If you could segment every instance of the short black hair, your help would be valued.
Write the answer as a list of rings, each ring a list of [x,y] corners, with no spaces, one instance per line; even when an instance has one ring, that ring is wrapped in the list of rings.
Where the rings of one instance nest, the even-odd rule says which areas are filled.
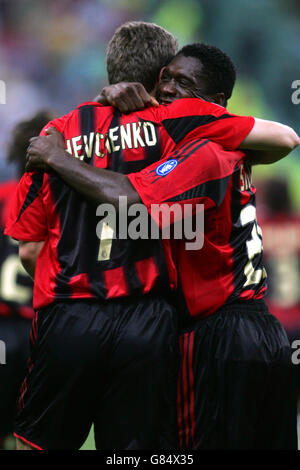
[[[230,57],[225,52],[214,46],[201,43],[195,43],[183,47],[176,55],[182,55],[186,57],[195,57],[202,63],[203,67],[201,71],[201,76],[205,79],[207,86],[207,94],[219,93],[224,92],[226,102],[231,97],[236,78],[236,69],[234,64]]]
[[[54,112],[46,109],[47,110],[41,110],[29,119],[19,122],[14,128],[12,132],[11,140],[8,147],[7,154],[7,162],[17,164],[18,176],[21,177],[25,170],[27,148],[29,144],[29,139],[39,135],[44,126],[46,126],[50,121],[56,117]]]

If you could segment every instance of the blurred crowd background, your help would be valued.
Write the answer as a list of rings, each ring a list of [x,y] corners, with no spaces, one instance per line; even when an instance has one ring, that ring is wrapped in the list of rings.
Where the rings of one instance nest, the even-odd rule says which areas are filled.
[[[202,41],[219,46],[232,57],[238,69],[238,79],[235,91],[228,107],[230,111],[242,114],[252,114],[262,118],[278,120],[292,126],[299,132],[300,105],[292,104],[292,82],[300,78],[300,2],[295,0],[174,0],[59,0],[0,0],[0,79],[6,82],[6,105],[0,105],[0,181],[13,175],[15,169],[5,163],[5,149],[10,136],[10,131],[16,122],[27,117],[42,107],[50,107],[59,114],[65,114],[81,102],[92,99],[107,82],[105,63],[106,46],[115,29],[126,20],[142,20],[154,22],[165,27],[178,37],[181,46],[189,42]],[[256,170],[257,178],[269,178],[274,174],[288,178],[293,207],[298,207],[300,202],[300,150],[296,150],[290,158],[274,166]]]
[[[59,115],[65,114],[82,102],[92,100],[107,83],[105,56],[108,42],[117,27],[126,21],[139,20],[154,22],[166,28],[178,37],[180,46],[193,42],[204,42],[216,45],[230,55],[237,67],[238,75],[236,86],[228,107],[231,112],[279,121],[292,127],[300,134],[300,105],[292,102],[292,83],[300,78],[300,0],[60,0],[59,0],[0,0],[0,79],[6,83],[6,104],[0,104],[0,182],[16,177],[16,168],[6,163],[6,154],[13,127],[21,120],[30,118],[33,114],[41,109],[49,108]],[[276,309],[287,308],[293,338],[300,338],[300,147],[287,158],[272,166],[254,168],[254,182],[259,190],[258,212],[265,224],[265,247],[268,267],[273,274],[270,278],[272,301]],[[280,217],[271,219],[278,213]]]

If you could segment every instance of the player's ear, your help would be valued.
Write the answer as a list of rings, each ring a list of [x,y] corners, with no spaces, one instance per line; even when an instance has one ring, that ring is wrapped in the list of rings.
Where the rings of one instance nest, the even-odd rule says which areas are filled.
[[[212,98],[213,102],[222,106],[225,106],[226,101],[225,99],[225,95],[222,91],[221,93],[216,93],[209,96]]]
[[[165,65],[160,71],[158,80],[158,84],[161,80],[162,75],[163,71],[166,69]]]

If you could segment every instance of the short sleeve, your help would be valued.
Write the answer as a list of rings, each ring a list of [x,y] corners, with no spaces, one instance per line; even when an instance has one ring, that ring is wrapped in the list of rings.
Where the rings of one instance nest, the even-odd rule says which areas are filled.
[[[185,217],[186,211],[189,205],[188,216],[194,215],[201,207],[205,210],[219,206],[223,201],[231,177],[238,161],[244,158],[243,152],[232,152],[226,151],[221,147],[206,140],[200,140],[189,144],[179,152],[178,150],[139,172],[127,175],[131,183],[139,195],[151,216],[160,227],[164,227],[164,220],[173,223]],[[169,215],[169,219],[162,216]]]
[[[9,209],[4,234],[21,241],[40,241],[45,240],[47,233],[47,222],[45,209],[40,191],[42,187],[44,174],[41,172],[36,173],[25,173],[21,179],[12,198]]]
[[[186,98],[177,100],[166,106],[160,106],[157,110],[160,116],[161,122],[169,135],[176,144],[181,143],[188,139],[201,138],[206,138],[222,146],[228,150],[236,150],[251,131],[255,123],[254,117],[250,116],[242,116],[231,114],[225,107],[199,99],[191,98]]]
[[[8,213],[8,217],[5,228],[5,234],[21,241],[41,241],[46,239],[48,230],[46,212],[42,197],[42,193],[44,181],[44,172],[32,172],[24,174],[19,183],[12,199]],[[68,119],[74,111],[60,118],[55,119],[51,121],[41,130],[40,135],[42,136],[46,135],[46,129],[52,126],[56,128],[59,132],[62,132]]]

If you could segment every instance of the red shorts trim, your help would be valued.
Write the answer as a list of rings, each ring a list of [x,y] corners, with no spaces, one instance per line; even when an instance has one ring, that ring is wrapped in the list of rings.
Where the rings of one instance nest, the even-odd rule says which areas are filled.
[[[25,438],[15,433],[13,433],[14,437],[18,438],[18,439],[23,441],[28,444],[32,447],[33,447],[38,450],[44,450],[44,449],[29,441]]]

